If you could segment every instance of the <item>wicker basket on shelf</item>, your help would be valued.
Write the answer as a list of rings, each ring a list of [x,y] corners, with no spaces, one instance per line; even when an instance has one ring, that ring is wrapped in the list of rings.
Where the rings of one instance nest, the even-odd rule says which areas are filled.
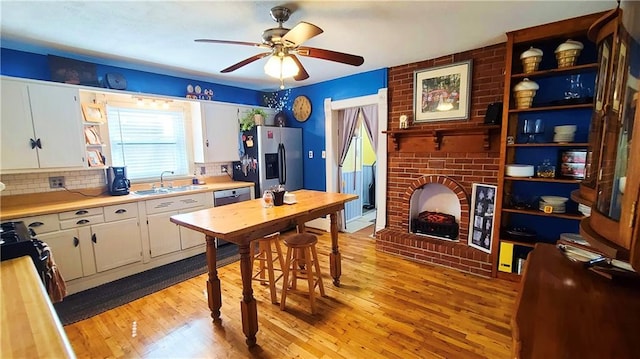
[[[533,99],[536,93],[539,88],[538,84],[532,81],[527,78],[525,78],[514,87],[514,94],[515,104],[517,109],[523,109],[530,108],[532,105]]]
[[[522,62],[523,68],[523,72],[526,74],[534,72],[538,70],[540,63],[542,59],[543,51],[539,49],[531,47],[531,48],[527,50],[520,55],[520,58]]]
[[[558,68],[564,68],[574,66],[577,62],[577,60],[583,48],[583,44],[580,42],[572,40],[568,40],[561,44],[556,48],[555,52],[558,65]]]

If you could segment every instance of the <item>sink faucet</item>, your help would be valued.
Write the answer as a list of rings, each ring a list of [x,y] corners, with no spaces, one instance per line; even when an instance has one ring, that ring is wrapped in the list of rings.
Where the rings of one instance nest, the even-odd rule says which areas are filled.
[[[163,178],[164,174],[167,173],[174,174],[174,171],[163,171],[160,176],[160,187],[162,188],[164,187]]]

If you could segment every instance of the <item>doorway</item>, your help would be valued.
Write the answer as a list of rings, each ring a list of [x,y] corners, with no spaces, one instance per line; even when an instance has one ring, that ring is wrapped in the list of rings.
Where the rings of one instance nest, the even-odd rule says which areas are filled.
[[[347,155],[342,167],[342,175],[341,192],[359,195],[358,199],[347,203],[345,209],[346,232],[353,233],[373,225],[375,221],[376,208],[375,193],[375,172],[376,154],[366,130],[362,115],[363,114],[359,112],[357,128],[352,138]]]
[[[324,107],[325,111],[326,185],[326,190],[330,192],[340,192],[341,180],[338,175],[339,171],[339,161],[340,157],[338,153],[339,123],[339,110],[370,105],[376,105],[378,118],[378,131],[376,151],[376,163],[374,167],[376,173],[375,204],[376,212],[375,227],[372,231],[382,230],[386,225],[386,211],[387,205],[385,195],[387,183],[387,137],[380,132],[387,130],[388,97],[386,88],[381,88],[376,94],[333,101],[329,98],[325,99]],[[313,227],[325,230],[331,230],[327,219],[314,221]],[[341,223],[340,230],[345,230],[344,222]],[[342,214],[338,217],[342,218]]]

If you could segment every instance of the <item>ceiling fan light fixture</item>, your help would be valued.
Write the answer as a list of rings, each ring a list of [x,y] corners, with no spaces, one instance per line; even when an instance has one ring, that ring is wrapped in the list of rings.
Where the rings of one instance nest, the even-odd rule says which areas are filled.
[[[293,77],[299,73],[299,69],[297,65],[293,59],[289,56],[280,57],[278,56],[271,56],[267,62],[264,67],[265,73],[270,76],[279,79]]]

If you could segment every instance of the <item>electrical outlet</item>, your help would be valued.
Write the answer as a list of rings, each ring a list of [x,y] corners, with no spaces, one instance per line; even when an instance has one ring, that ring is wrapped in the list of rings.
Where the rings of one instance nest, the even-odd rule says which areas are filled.
[[[228,166],[226,165],[221,165],[221,167],[220,168],[222,173],[228,173]]]
[[[206,168],[205,166],[201,166],[200,169],[200,173],[201,175],[205,175],[206,173]]]
[[[313,157],[313,152],[311,149],[308,154],[308,156],[311,160]]]
[[[64,188],[65,186],[65,180],[64,176],[60,176],[56,177],[49,177],[49,180],[50,188]]]
[[[324,149],[321,153],[321,156],[324,160],[326,157],[326,152]]]

